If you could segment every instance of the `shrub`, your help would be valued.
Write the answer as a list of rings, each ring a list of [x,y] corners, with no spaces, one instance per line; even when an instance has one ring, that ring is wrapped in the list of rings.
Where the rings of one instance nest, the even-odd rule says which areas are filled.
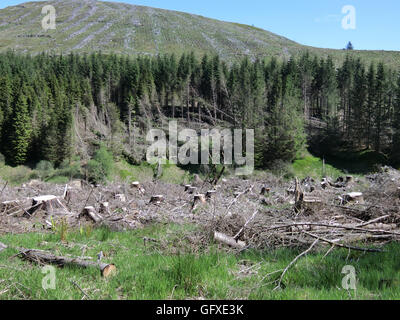
[[[54,169],[53,165],[52,163],[48,161],[42,160],[36,166],[36,168],[35,168],[38,173],[38,176],[42,179],[44,179],[50,176],[52,173]]]
[[[90,181],[96,183],[105,183],[110,177],[113,169],[114,163],[112,154],[107,150],[105,146],[100,146],[99,150],[97,150],[93,159],[88,162],[88,176]]]
[[[81,166],[78,158],[71,161],[65,160],[63,162],[57,172],[58,175],[68,177],[69,179],[80,178],[82,175],[81,170]]]

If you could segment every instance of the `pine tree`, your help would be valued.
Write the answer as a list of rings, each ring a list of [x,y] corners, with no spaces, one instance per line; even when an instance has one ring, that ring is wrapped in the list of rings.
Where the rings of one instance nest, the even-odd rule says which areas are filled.
[[[386,72],[383,63],[378,64],[378,69],[376,77],[375,88],[375,104],[374,121],[375,125],[374,136],[374,148],[376,152],[381,152],[382,146],[382,138],[383,128],[385,120],[385,102],[386,84],[387,86],[386,79]]]
[[[19,165],[24,164],[27,158],[27,153],[30,141],[31,127],[30,118],[28,110],[27,97],[25,96],[26,92],[26,88],[22,88],[13,106],[14,111],[12,117],[11,129],[10,136],[9,154],[8,154],[10,163],[14,165]]]
[[[400,164],[400,73],[398,74],[397,83],[395,96],[394,107],[394,111],[393,128],[394,134],[393,132],[393,137],[391,149],[391,159],[393,163],[397,165]]]
[[[353,44],[350,42],[349,41],[346,47],[346,50],[354,50]]]
[[[3,145],[4,143],[2,140],[3,127],[3,123],[8,119],[12,111],[11,106],[11,98],[12,98],[10,82],[7,76],[5,77],[1,77],[0,80],[0,144]],[[2,151],[1,148],[0,151]]]

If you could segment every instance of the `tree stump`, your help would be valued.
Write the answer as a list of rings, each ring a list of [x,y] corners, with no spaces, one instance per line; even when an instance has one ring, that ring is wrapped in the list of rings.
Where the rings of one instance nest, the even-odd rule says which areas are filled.
[[[159,204],[165,200],[163,195],[155,195],[151,197],[150,204]]]
[[[294,209],[296,213],[299,213],[302,209],[304,197],[304,194],[300,186],[298,179],[296,177],[295,184],[295,204]]]
[[[199,202],[204,204],[205,202],[206,204],[206,196],[203,194],[198,194],[194,195],[194,202],[195,204]]]
[[[197,191],[197,187],[190,186],[187,191],[189,194],[193,194]]]
[[[353,182],[354,180],[353,176],[347,176],[346,179],[346,181],[348,184]]]
[[[62,202],[60,198],[53,195],[48,195],[44,196],[34,197],[32,200],[32,204],[31,208],[27,211],[27,215],[31,216],[40,210],[44,211],[48,215],[67,215],[71,214],[64,204]]]
[[[263,186],[261,190],[261,193],[260,194],[265,196],[266,195],[270,193],[270,188],[269,188],[265,186]]]
[[[100,204],[100,214],[106,215],[110,215],[111,214],[110,211],[109,204],[108,202],[104,202]]]
[[[134,189],[135,189],[139,191],[139,193],[143,194],[144,192],[145,194],[145,189],[141,187],[140,183],[137,181],[133,182],[132,181],[131,188]]]
[[[214,190],[211,190],[207,191],[206,195],[205,195],[208,200],[211,200],[212,198],[216,193],[216,191]]]
[[[362,193],[360,192],[354,192],[344,195],[343,197],[345,204],[349,203],[364,204],[364,198]]]
[[[126,198],[124,194],[116,194],[115,197],[115,199],[120,201],[121,202],[125,203],[126,202]]]
[[[330,185],[330,184],[326,178],[324,178],[321,183],[322,190],[323,188],[324,190],[328,188]]]

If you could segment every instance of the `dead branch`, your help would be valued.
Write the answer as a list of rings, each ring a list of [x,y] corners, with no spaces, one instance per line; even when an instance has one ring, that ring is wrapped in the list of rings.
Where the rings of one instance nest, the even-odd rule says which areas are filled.
[[[277,286],[273,289],[276,290],[277,290],[281,288],[282,281],[285,275],[290,268],[302,257],[308,254],[319,241],[319,239],[316,239],[310,247],[299,255],[293,260],[289,263],[289,265],[285,268],[280,277]]]

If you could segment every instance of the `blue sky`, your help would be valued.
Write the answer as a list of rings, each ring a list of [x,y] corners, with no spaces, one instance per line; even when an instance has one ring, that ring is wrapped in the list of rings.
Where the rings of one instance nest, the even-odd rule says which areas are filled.
[[[398,35],[400,28],[400,0],[394,0],[264,0],[203,0],[199,1],[189,0],[119,0],[122,2],[193,13],[216,19],[242,23],[256,26],[286,37],[302,44],[320,47],[341,49],[351,40],[355,49],[400,50],[400,43]],[[342,8],[347,5],[352,5],[356,11],[356,28],[346,30],[342,28],[342,19],[347,15],[342,13]],[[0,8],[25,2],[20,0],[1,0]]]

